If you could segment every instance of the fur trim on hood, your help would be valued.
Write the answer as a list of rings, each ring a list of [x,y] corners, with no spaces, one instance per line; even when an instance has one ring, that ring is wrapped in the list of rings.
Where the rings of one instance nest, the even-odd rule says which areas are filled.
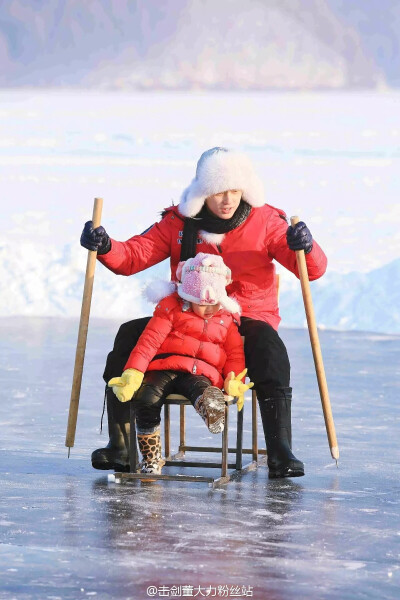
[[[161,280],[154,280],[143,290],[143,295],[149,302],[157,304],[161,300],[177,291],[177,284],[171,281]]]

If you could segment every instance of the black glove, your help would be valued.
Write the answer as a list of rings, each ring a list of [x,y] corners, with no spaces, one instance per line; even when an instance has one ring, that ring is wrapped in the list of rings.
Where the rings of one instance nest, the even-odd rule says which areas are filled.
[[[80,244],[85,248],[89,250],[96,251],[98,255],[102,255],[108,253],[111,248],[111,241],[109,237],[104,228],[100,226],[93,230],[93,222],[88,220],[85,224],[80,240]]]
[[[289,226],[287,230],[286,236],[288,245],[290,249],[294,251],[299,250],[304,250],[305,254],[311,252],[313,245],[313,239],[310,231],[304,222],[300,221],[294,226]]]

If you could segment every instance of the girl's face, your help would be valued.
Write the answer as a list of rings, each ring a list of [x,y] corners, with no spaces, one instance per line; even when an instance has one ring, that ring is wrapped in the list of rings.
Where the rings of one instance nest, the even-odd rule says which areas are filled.
[[[212,316],[217,313],[220,308],[220,304],[212,305],[201,305],[191,302],[191,307],[194,313],[200,317],[204,319],[210,318]]]
[[[224,220],[229,219],[232,217],[239,205],[242,195],[242,190],[228,190],[223,192],[210,196],[205,200],[206,205],[210,212],[216,216]]]

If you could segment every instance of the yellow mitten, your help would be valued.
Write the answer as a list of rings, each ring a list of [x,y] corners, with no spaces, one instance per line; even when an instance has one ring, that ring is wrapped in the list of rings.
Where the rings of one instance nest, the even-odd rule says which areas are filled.
[[[254,386],[254,382],[249,382],[249,384],[245,384],[240,380],[247,374],[247,368],[236,376],[233,371],[229,373],[225,380],[224,385],[224,389],[227,394],[231,396],[238,397],[238,401],[237,405],[238,411],[241,411],[244,403],[244,394],[246,391]]]
[[[112,387],[114,393],[121,402],[125,402],[131,400],[135,392],[138,390],[142,383],[145,374],[135,369],[128,369],[123,372],[122,376],[113,378],[108,382],[108,386]]]

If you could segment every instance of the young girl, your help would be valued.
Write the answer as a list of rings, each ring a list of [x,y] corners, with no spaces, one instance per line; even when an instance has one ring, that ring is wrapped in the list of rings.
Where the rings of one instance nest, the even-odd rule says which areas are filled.
[[[242,340],[238,330],[240,306],[234,299],[228,297],[225,287],[231,283],[231,273],[220,256],[200,253],[193,258],[179,264],[177,272],[179,285],[169,282],[161,295],[166,296],[158,303],[153,316],[130,355],[121,377],[111,379],[108,384],[122,403],[129,400],[134,396],[136,415],[138,444],[143,457],[141,473],[160,473],[163,462],[161,456],[160,432],[161,410],[165,397],[172,392],[179,392],[187,397],[204,420],[211,433],[220,433],[224,426],[224,395],[221,388],[229,395],[239,396],[238,410],[243,406],[243,395],[253,384],[246,385],[241,381],[246,373]]]

